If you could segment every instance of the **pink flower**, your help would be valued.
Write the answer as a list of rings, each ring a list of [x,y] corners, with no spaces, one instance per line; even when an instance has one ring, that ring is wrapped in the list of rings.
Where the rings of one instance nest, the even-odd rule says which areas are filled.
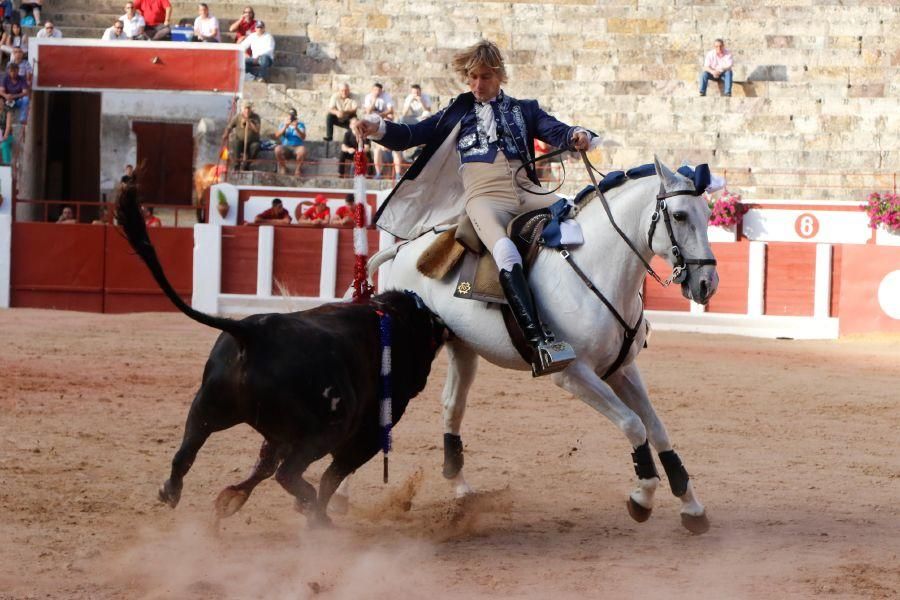
[[[874,229],[881,225],[890,230],[900,231],[900,195],[888,192],[882,194],[877,192],[873,192],[869,194],[866,204],[860,206],[865,210],[868,217],[870,227]]]
[[[741,196],[735,193],[731,193],[726,190],[719,198],[709,203],[711,211],[709,222],[710,225],[727,227],[740,225],[743,215],[747,212],[748,208],[741,203]]]

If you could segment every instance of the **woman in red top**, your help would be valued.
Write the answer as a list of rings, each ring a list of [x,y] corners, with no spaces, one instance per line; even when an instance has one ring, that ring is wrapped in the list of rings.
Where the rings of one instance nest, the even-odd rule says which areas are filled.
[[[235,42],[239,43],[246,37],[256,29],[256,22],[254,10],[250,6],[246,6],[243,10],[241,18],[233,22],[229,27],[229,31],[235,33]]]

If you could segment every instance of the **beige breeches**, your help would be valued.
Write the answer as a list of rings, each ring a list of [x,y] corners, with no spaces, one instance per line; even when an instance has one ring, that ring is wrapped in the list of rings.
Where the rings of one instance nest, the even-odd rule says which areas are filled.
[[[465,192],[466,211],[479,237],[489,251],[492,251],[497,241],[506,237],[506,225],[518,214],[548,206],[559,198],[555,194],[539,195],[532,192],[545,191],[529,180],[524,169],[520,170],[514,182],[515,171],[522,163],[518,160],[509,161],[502,152],[498,152],[494,163],[471,162],[463,164],[460,169]]]

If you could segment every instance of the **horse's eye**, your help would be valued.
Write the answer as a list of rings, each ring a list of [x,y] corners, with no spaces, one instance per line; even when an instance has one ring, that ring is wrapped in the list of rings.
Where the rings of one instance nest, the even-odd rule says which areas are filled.
[[[676,211],[673,213],[673,217],[676,222],[683,222],[687,220],[687,213],[683,211]]]

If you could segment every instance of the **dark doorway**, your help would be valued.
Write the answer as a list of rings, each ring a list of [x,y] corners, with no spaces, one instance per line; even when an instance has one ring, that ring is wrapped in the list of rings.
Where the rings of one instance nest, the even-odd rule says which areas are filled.
[[[175,204],[184,205],[191,204],[193,171],[193,129],[191,124],[182,124],[158,122],[144,122],[135,121],[132,126],[137,138],[137,161],[140,171],[138,179],[141,201],[150,204]]]
[[[52,200],[96,202],[100,200],[100,135],[101,95],[97,93],[71,92],[54,92],[46,95],[47,109],[46,144],[46,169],[44,173],[44,198]]]

